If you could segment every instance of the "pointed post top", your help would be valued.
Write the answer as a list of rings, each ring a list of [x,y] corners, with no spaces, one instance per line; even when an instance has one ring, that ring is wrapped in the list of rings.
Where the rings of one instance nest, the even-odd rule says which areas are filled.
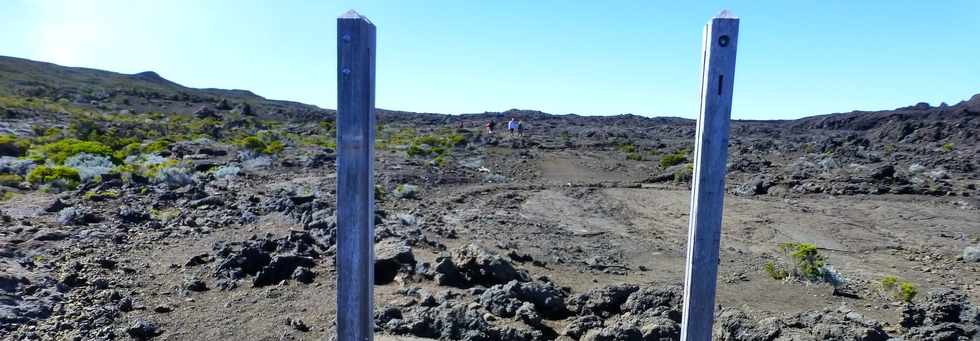
[[[362,19],[370,24],[371,22],[368,18],[364,16],[359,14],[359,13],[352,9],[351,9],[339,16],[338,19]]]
[[[714,19],[739,19],[739,18],[735,16],[732,12],[726,9],[722,10],[719,14],[714,17]]]

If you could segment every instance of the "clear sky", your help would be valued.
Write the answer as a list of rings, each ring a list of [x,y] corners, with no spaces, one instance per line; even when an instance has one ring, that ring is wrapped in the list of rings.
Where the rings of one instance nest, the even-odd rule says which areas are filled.
[[[700,36],[707,20],[726,7],[741,19],[733,117],[744,119],[785,119],[857,109],[889,109],[922,101],[957,103],[980,91],[980,1],[432,1],[260,1],[252,0],[82,1],[6,0],[0,15],[0,54],[127,73],[151,70],[186,86],[248,89],[268,98],[292,100],[335,108],[335,18],[352,7],[378,25],[377,104],[379,108],[455,114],[523,108],[563,114],[607,115],[629,113],[653,116],[695,117],[698,107]]]

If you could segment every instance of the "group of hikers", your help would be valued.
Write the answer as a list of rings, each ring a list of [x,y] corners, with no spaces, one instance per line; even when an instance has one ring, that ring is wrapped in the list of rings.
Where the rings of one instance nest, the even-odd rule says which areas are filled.
[[[523,121],[518,120],[515,118],[511,118],[507,124],[507,128],[511,135],[524,136],[524,128]],[[488,134],[493,135],[495,134],[495,130],[496,122],[492,119],[485,124]]]

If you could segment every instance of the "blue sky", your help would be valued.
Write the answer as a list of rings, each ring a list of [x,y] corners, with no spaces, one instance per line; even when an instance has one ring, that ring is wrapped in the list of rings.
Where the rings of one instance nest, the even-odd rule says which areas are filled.
[[[181,0],[157,1],[81,0],[47,1],[7,0],[0,14],[0,54],[127,73],[151,70],[186,86],[248,89],[269,98],[292,100],[335,108],[335,18],[352,7],[378,25],[377,105],[381,108],[454,114],[524,108],[562,114],[608,115],[630,113],[652,116],[694,117],[698,109],[700,37],[705,21],[726,7],[741,19],[733,117],[744,119],[784,119],[856,109],[875,110],[910,105],[919,101],[956,103],[980,92],[980,1],[699,1],[692,4],[678,1],[329,1]]]

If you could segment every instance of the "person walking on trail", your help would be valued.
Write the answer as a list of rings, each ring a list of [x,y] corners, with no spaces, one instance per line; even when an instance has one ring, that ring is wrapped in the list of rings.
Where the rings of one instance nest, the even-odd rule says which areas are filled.
[[[486,124],[486,129],[487,127],[488,134],[492,135],[494,134],[494,130],[495,124],[494,120],[489,120]]]
[[[518,125],[517,121],[515,118],[511,118],[511,119],[508,123],[508,129],[511,135],[515,135],[516,132],[517,134]]]
[[[524,136],[524,132],[523,121],[519,120],[518,122],[517,120],[516,126],[517,132],[520,137],[522,137]]]

